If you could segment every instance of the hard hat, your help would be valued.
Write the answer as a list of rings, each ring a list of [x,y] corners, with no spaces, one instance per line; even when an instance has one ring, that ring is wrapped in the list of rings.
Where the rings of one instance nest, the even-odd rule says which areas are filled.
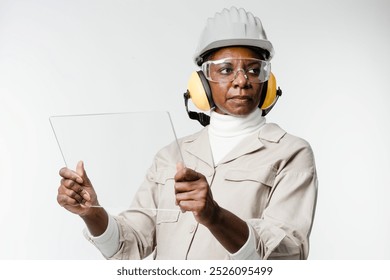
[[[203,62],[203,55],[212,49],[229,46],[248,46],[260,48],[269,51],[269,56],[265,59],[271,60],[274,54],[274,50],[272,44],[267,38],[265,31],[259,18],[258,17],[254,17],[252,13],[246,11],[242,8],[231,7],[230,9],[225,9],[221,12],[215,14],[214,18],[209,18],[200,38],[199,43],[194,56],[195,63],[200,66]]]

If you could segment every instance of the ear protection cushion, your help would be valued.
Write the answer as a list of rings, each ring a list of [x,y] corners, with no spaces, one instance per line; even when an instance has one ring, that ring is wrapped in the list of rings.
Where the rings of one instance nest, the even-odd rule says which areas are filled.
[[[272,72],[271,74],[270,72],[270,77],[266,83],[264,83],[261,100],[259,107],[263,110],[264,110],[270,107],[276,102],[277,96],[276,79]]]
[[[188,84],[187,88],[191,99],[194,105],[199,109],[203,111],[207,111],[211,109],[214,105],[211,92],[210,86],[207,80],[202,71],[196,71],[191,74]]]

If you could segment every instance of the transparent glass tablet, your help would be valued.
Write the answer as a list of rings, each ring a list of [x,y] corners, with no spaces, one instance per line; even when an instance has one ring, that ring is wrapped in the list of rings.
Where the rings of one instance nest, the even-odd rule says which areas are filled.
[[[143,182],[157,152],[166,146],[173,143],[178,150],[179,159],[184,162],[178,145],[175,131],[169,112],[134,112],[99,114],[56,116],[50,117],[50,122],[62,156],[66,166],[74,171],[78,162],[82,159],[87,174],[97,194],[100,205],[111,212],[118,212],[128,209],[137,191]],[[168,207],[156,209],[155,207],[147,210],[171,211],[180,209],[172,202],[172,207]]]

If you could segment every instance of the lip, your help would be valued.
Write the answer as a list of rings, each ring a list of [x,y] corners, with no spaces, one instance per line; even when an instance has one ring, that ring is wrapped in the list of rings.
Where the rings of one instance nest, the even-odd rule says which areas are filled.
[[[239,95],[237,96],[233,96],[228,98],[228,99],[235,100],[244,100],[242,101],[248,100],[252,100],[252,97],[251,96]]]

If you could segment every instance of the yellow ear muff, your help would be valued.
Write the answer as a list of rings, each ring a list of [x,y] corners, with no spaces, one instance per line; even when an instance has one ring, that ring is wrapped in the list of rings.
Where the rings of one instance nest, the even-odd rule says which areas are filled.
[[[268,80],[266,85],[267,85],[266,95],[263,103],[261,107],[262,110],[264,110],[270,107],[276,102],[277,92],[276,83],[276,79],[272,72],[270,75],[269,80]]]
[[[193,103],[199,110],[206,111],[210,110],[212,106],[214,106],[212,99],[211,90],[207,80],[204,76],[203,71],[194,71],[191,75],[189,80],[187,90],[188,88],[189,95]]]
[[[276,103],[278,99],[282,94],[282,91],[279,86],[277,89],[276,83],[276,79],[272,72],[271,74],[270,72],[270,76],[268,80],[268,81],[265,82],[263,87],[261,99],[259,106],[262,110],[262,115],[265,116],[269,113]]]

